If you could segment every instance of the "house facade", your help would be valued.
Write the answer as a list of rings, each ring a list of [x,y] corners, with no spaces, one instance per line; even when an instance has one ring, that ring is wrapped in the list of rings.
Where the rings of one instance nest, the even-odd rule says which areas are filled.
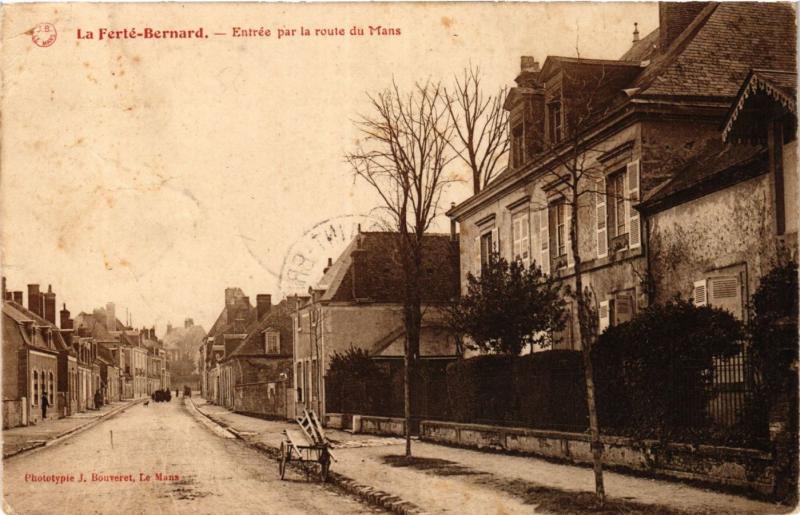
[[[373,359],[396,372],[402,367],[405,336],[403,317],[403,278],[394,250],[399,234],[387,232],[359,232],[341,256],[328,268],[310,296],[294,314],[294,386],[298,411],[304,408],[313,409],[323,417],[328,414],[325,379],[333,354],[346,352],[350,347],[366,350]],[[458,243],[446,235],[426,235],[423,246],[423,319],[420,340],[420,359],[425,362],[440,361],[445,364],[456,357],[456,340],[443,324],[443,307],[458,295]],[[425,411],[429,407],[419,404],[419,410]]]
[[[659,7],[660,27],[641,40],[636,34],[631,49],[617,60],[596,60],[549,56],[541,67],[531,58],[522,58],[522,69],[504,105],[509,112],[511,151],[509,167],[478,194],[447,212],[460,230],[462,290],[468,273],[478,274],[491,252],[537,265],[569,286],[574,284],[574,258],[570,243],[570,219],[576,217],[583,282],[593,296],[600,329],[627,320],[647,305],[664,298],[678,288],[687,296],[692,294],[695,281],[677,281],[668,269],[677,256],[661,256],[662,262],[654,262],[656,249],[650,248],[651,221],[638,208],[643,199],[650,199],[681,174],[681,170],[698,160],[711,159],[720,152],[745,158],[746,149],[724,149],[719,131],[752,67],[795,70],[794,11],[786,4],[662,3]],[[668,228],[704,225],[706,232],[715,232],[718,215],[725,215],[725,207],[719,211],[699,210],[667,214],[653,221],[662,240]],[[575,304],[569,302],[570,321],[563,332],[552,337],[554,348],[578,349]],[[577,204],[563,182],[576,169],[581,173]],[[770,40],[756,50],[751,41],[761,40],[768,27]],[[701,270],[707,263],[680,263]],[[705,256],[725,252],[707,247]],[[661,283],[652,280],[653,273],[662,275]],[[723,55],[726,65],[718,64]],[[704,241],[698,234],[697,245]]]
[[[59,379],[59,360],[69,362],[69,350],[55,322],[55,295],[50,287],[46,293],[40,293],[38,285],[29,285],[29,308],[22,306],[22,292],[13,292],[10,296],[5,290],[2,310],[3,314],[3,418],[4,428],[41,423],[43,419],[42,402],[45,394],[49,403],[47,419],[59,418],[66,412],[68,395],[58,395],[62,383]]]
[[[235,349],[219,361],[221,376],[226,379],[221,383],[223,391],[221,396],[229,409],[234,411],[262,416],[284,418],[294,413],[293,405],[294,397],[291,389],[292,381],[292,360],[293,338],[291,313],[295,308],[295,298],[285,299],[273,306],[271,302],[271,295],[259,294],[256,298],[256,319],[247,330],[247,335]]]
[[[230,371],[224,371],[221,362],[225,357],[230,355],[244,340],[247,335],[248,327],[256,320],[256,313],[248,298],[240,288],[236,287],[225,288],[225,303],[217,319],[203,340],[200,350],[201,386],[203,396],[210,402],[228,407],[232,410],[234,399],[233,393],[234,377]]]

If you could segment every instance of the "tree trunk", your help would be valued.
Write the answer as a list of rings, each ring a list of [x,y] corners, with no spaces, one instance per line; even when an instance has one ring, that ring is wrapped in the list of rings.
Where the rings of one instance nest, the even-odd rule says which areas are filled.
[[[587,299],[583,292],[582,275],[582,264],[578,242],[578,197],[577,184],[573,184],[572,198],[572,216],[570,222],[570,237],[574,263],[575,279],[575,291],[578,307],[578,338],[580,342],[584,365],[587,407],[588,411],[596,493],[600,506],[604,506],[605,496],[602,465],[602,445],[596,407],[591,348],[595,335],[589,320],[590,310]]]

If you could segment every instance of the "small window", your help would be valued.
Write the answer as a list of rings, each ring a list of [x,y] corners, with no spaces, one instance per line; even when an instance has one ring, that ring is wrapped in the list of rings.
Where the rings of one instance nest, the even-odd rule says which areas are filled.
[[[268,354],[280,354],[280,334],[276,331],[268,331],[264,333],[265,343],[265,352]]]
[[[33,392],[32,405],[39,405],[39,375],[38,371],[34,370],[33,375]]]
[[[563,137],[562,113],[561,102],[559,101],[548,104],[548,120],[549,138],[551,143],[554,144],[560,143]]]

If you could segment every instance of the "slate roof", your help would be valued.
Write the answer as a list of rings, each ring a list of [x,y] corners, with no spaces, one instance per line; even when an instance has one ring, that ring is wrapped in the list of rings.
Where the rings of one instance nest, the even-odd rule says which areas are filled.
[[[639,205],[640,209],[647,212],[656,212],[715,191],[723,187],[755,176],[768,171],[768,159],[766,147],[758,145],[727,145],[717,138],[709,141],[706,147],[691,160],[673,173],[672,178],[653,190]]]
[[[266,355],[262,334],[265,330],[277,330],[280,334],[280,338],[281,352],[285,349],[290,348],[293,337],[293,321],[291,317],[291,308],[288,301],[285,299],[270,308],[270,313],[261,320],[254,323],[248,329],[248,334],[242,342],[225,360],[239,356]]]
[[[750,70],[755,67],[792,70],[796,69],[796,29],[794,8],[787,2],[766,3],[733,2],[710,3],[674,42],[642,73],[633,86],[641,88],[639,95],[701,96],[733,97]]]
[[[402,270],[396,256],[395,250],[401,236],[394,232],[362,232],[355,238],[323,277],[321,283],[330,285],[325,291],[320,300],[338,302],[354,302],[360,300],[385,303],[403,303],[404,283]],[[457,243],[452,242],[449,235],[439,234],[427,234],[423,241],[423,265],[422,298],[425,303],[447,302],[459,295],[459,259]],[[358,280],[354,271],[353,254],[357,251],[363,251],[366,278],[359,288],[360,295],[364,299],[356,299],[354,295],[354,281]]]
[[[658,50],[659,36],[659,29],[657,28],[650,33],[636,43],[619,59],[625,61],[635,61],[639,62],[649,60],[655,55]]]
[[[4,301],[2,308],[4,319],[4,326],[3,336],[16,339],[21,343],[31,347],[54,352],[69,350],[57,326],[37,315],[23,306],[13,301]],[[50,327],[53,335],[53,344],[51,348],[46,342],[36,338],[32,339],[22,327],[23,321],[32,320],[35,326],[45,326]],[[5,334],[8,328],[9,333]],[[16,331],[12,330],[16,326]]]

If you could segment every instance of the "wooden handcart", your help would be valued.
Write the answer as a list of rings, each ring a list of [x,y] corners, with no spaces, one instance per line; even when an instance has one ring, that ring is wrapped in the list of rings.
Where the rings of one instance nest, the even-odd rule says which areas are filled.
[[[289,429],[284,430],[285,440],[281,443],[279,468],[280,478],[284,479],[288,463],[292,461],[298,462],[305,471],[307,478],[313,469],[318,468],[320,477],[323,482],[327,481],[330,465],[335,459],[330,451],[330,444],[315,412],[304,409],[302,417],[295,419],[301,430]]]

